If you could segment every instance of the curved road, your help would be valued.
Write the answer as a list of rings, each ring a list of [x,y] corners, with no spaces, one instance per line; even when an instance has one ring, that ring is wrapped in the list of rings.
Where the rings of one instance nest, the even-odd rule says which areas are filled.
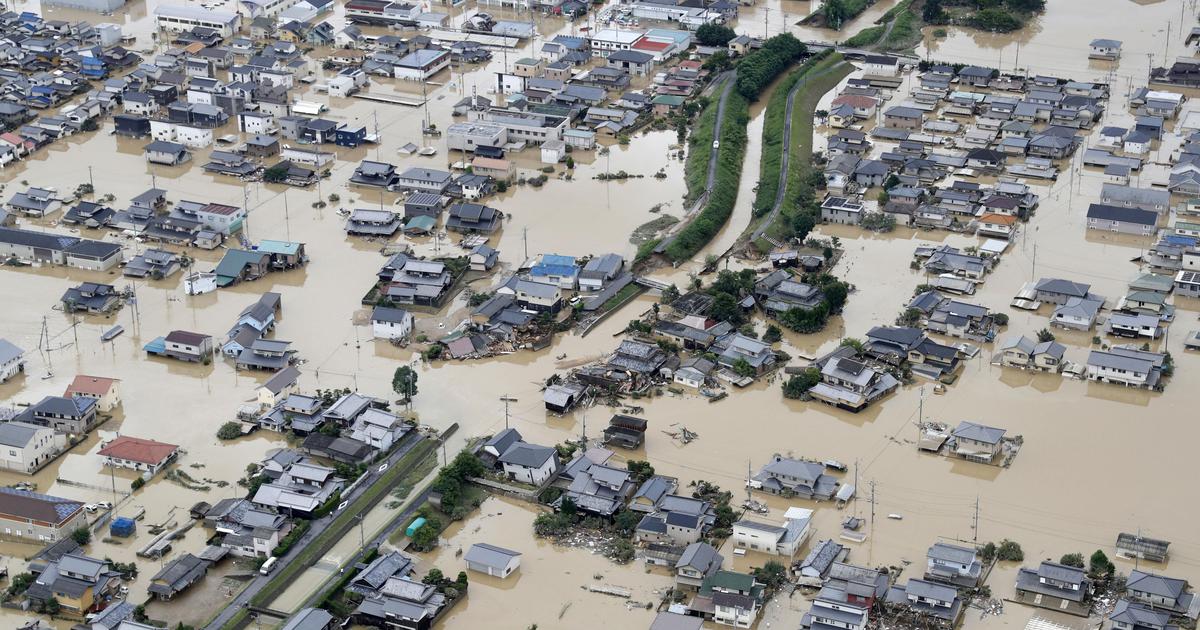
[[[704,191],[684,214],[680,221],[674,225],[669,235],[663,239],[654,249],[654,253],[663,253],[676,236],[678,232],[687,224],[689,219],[703,206],[715,182],[720,146],[711,152],[708,164]],[[714,87],[724,82],[722,90],[718,101],[713,134],[713,142],[719,142],[727,100],[736,81],[736,71],[730,70],[725,72],[712,83]]]
[[[841,63],[837,63],[821,71],[811,75],[807,73],[798,80],[790,90],[786,100],[786,107],[784,116],[783,143],[784,150],[781,157],[781,166],[777,194],[770,212],[763,222],[753,233],[750,240],[754,241],[762,237],[775,220],[781,209],[786,195],[787,176],[790,162],[792,125],[795,98],[799,91],[807,82],[811,78],[818,78],[840,68]]]

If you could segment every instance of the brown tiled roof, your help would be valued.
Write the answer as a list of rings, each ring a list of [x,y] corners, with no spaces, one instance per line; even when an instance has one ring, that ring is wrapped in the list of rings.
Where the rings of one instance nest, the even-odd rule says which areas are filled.
[[[105,396],[118,379],[103,377],[99,377],[84,375],[77,375],[74,380],[64,393],[64,397],[71,397],[76,394],[82,394],[94,396]]]
[[[8,516],[15,520],[32,520],[51,523],[57,526],[75,516],[83,507],[82,503],[68,499],[7,488],[0,488],[0,516]]]
[[[198,346],[211,336],[208,335],[180,330],[176,330],[170,332],[165,338],[166,341],[175,342],[193,346]]]
[[[125,460],[151,464],[159,464],[177,450],[180,447],[176,445],[127,436],[122,436],[115,439],[99,451],[99,455]]]

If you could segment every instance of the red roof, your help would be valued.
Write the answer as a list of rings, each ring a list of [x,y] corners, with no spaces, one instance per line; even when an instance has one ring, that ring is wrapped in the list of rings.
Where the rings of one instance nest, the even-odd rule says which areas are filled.
[[[863,95],[858,95],[850,94],[837,97],[831,102],[834,106],[843,104],[847,104],[853,107],[861,109],[869,108],[876,105],[876,99]]]
[[[101,397],[107,394],[118,379],[83,375],[77,375],[72,383],[68,387],[64,394],[65,397],[71,397],[76,394],[80,394]]]
[[[99,451],[100,455],[112,458],[150,464],[160,464],[179,449],[177,445],[126,436],[120,436],[109,443]]]
[[[239,209],[238,207],[221,204],[211,203],[205,206],[199,211],[213,214],[230,215],[236,213]]]
[[[652,51],[662,51],[667,49],[670,45],[669,43],[647,39],[644,37],[635,42],[631,47],[632,49]]]

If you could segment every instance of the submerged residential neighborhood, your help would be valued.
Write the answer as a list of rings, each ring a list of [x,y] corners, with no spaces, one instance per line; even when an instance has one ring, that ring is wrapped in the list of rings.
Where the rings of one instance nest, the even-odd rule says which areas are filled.
[[[1191,630],[1200,618],[1196,498],[1189,482],[1197,430],[1191,421],[1200,372],[1200,15],[1193,3],[1047,0],[436,0],[50,1],[0,8],[0,564],[0,627],[25,630],[567,628],[866,630]]]

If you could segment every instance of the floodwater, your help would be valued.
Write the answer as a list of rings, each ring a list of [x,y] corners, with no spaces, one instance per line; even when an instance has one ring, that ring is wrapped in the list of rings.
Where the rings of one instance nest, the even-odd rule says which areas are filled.
[[[622,567],[585,548],[562,547],[532,536],[532,523],[539,511],[522,502],[502,497],[493,497],[486,500],[468,519],[454,524],[443,533],[443,544],[433,552],[418,555],[418,573],[423,575],[435,566],[451,579],[467,568],[461,556],[475,543],[488,543],[522,553],[520,570],[504,579],[469,571],[468,596],[449,612],[443,622],[446,627],[472,628],[495,624],[505,627],[585,628],[596,627],[600,619],[613,626],[633,628],[648,626],[656,614],[644,606],[649,603],[656,604],[672,585],[672,577],[664,570],[647,570],[639,560]],[[585,590],[590,586],[615,586],[627,589],[632,593],[628,599]]]
[[[1136,531],[1172,541],[1171,574],[1200,580],[1200,542],[1190,525],[1198,514],[1188,495],[1189,461],[1200,430],[1190,419],[1192,392],[1200,383],[1200,362],[1183,352],[1180,341],[1194,325],[1196,304],[1182,304],[1167,347],[1177,359],[1177,375],[1162,395],[990,367],[988,347],[942,396],[914,384],[858,415],[781,398],[777,382],[755,384],[716,404],[694,394],[639,400],[651,425],[645,447],[617,459],[649,459],[658,471],[688,482],[704,478],[739,493],[747,471],[777,452],[856,463],[861,501],[844,511],[817,505],[815,539],[834,536],[845,511],[876,515],[865,544],[855,545],[850,560],[872,565],[918,561],[935,538],[989,541],[1009,537],[1023,544],[1028,561],[1110,547],[1118,531]],[[0,386],[0,400],[19,405],[61,392],[77,372],[122,378],[123,407],[101,430],[182,444],[181,471],[230,484],[201,492],[158,478],[118,506],[122,515],[144,506],[146,517],[132,541],[91,543],[89,554],[127,561],[150,540],[149,523],[184,523],[189,505],[235,495],[245,466],[286,443],[266,432],[222,445],[214,431],[252,397],[264,375],[240,373],[221,358],[208,367],[145,357],[140,345],[177,327],[223,336],[238,313],[266,290],[283,294],[283,312],[275,336],[292,341],[304,360],[302,388],[348,387],[387,397],[394,368],[413,359],[413,352],[373,340],[351,321],[380,264],[379,243],[346,238],[334,208],[313,209],[316,199],[339,193],[344,207],[381,203],[377,191],[346,188],[345,181],[359,160],[375,156],[398,165],[443,165],[443,158],[400,157],[395,149],[416,138],[425,110],[334,99],[331,117],[380,124],[382,147],[339,151],[334,175],[318,190],[287,190],[265,184],[242,185],[201,172],[205,151],[184,168],[146,167],[138,143],[99,133],[77,136],[0,175],[9,196],[26,182],[68,192],[92,176],[99,194],[113,193],[118,208],[156,181],[173,200],[196,199],[233,203],[250,198],[249,237],[305,241],[312,261],[307,267],[202,296],[184,297],[179,279],[136,283],[140,303],[111,317],[71,318],[52,309],[65,289],[85,280],[129,284],[115,275],[49,268],[0,270],[4,296],[3,336],[30,351],[29,375]],[[574,181],[552,178],[542,189],[517,188],[491,203],[513,217],[493,241],[508,267],[537,252],[632,254],[629,232],[653,217],[649,207],[665,202],[665,213],[680,213],[682,164],[668,156],[674,133],[649,132],[600,156],[577,155]],[[440,429],[460,423],[448,449],[504,427],[503,395],[514,397],[510,422],[531,441],[548,444],[599,432],[611,412],[597,407],[559,417],[545,413],[539,389],[560,363],[607,352],[627,321],[650,308],[654,297],[642,295],[584,338],[566,334],[546,350],[469,363],[422,364],[415,407],[423,422]],[[511,587],[471,575],[477,587],[444,624],[451,628],[475,627],[484,609],[499,625],[556,627],[559,613],[575,627],[594,627],[593,613],[625,608],[623,602],[577,590],[597,573],[648,598],[667,580],[636,567],[620,568],[580,550],[560,550],[532,538],[530,509],[493,498],[467,522],[447,532],[454,549],[482,539],[526,552],[525,566]],[[1008,332],[1030,334],[1047,325],[1047,313],[1011,312],[1006,304],[1024,282],[1047,274],[1077,279],[1114,301],[1139,270],[1130,262],[1145,244],[1085,235],[1083,212],[1099,194],[1099,173],[1087,172],[1035,190],[1044,197],[1038,212],[972,301],[1010,313]],[[818,335],[786,335],[784,350],[807,357],[896,316],[922,275],[908,266],[914,246],[927,243],[972,244],[975,237],[906,231],[880,235],[823,225],[816,234],[840,239],[846,252],[836,271],[856,286],[844,314]],[[1148,5],[1102,0],[1094,14],[1124,25],[1121,33],[1106,32],[1095,17],[1073,15],[1067,3],[1053,3],[1022,44],[1021,60],[1039,60],[1031,69],[1084,79],[1108,72],[1087,62],[1081,38],[1120,37],[1127,41],[1118,76],[1144,77],[1136,51],[1159,46],[1151,25],[1174,18],[1176,3]],[[965,418],[1005,428],[1026,440],[1011,468],[1000,469],[919,454],[914,444],[921,405],[924,418],[954,423]],[[34,477],[39,491],[88,501],[111,500],[113,477],[98,466],[96,434]],[[443,129],[450,122],[449,105],[473,88],[485,93],[499,58],[484,68],[446,74],[430,93],[429,117]],[[761,139],[761,114],[756,110],[734,218],[706,253],[723,251],[747,225]],[[985,63],[994,51],[1010,56],[999,40],[952,30],[930,56]],[[352,532],[279,603],[300,602],[359,542]],[[743,10],[743,28],[752,33],[764,9],[784,5],[790,23],[809,3],[769,1]],[[131,585],[131,600],[140,602],[159,562],[138,560],[142,576]],[[1029,612],[1012,604],[1005,615],[967,624],[1022,626]],[[1089,335],[1059,335],[1074,362],[1086,359]],[[137,2],[117,17],[147,34],[147,6]],[[19,570],[34,547],[4,544],[10,570]],[[1013,567],[1003,567],[990,581],[996,595],[1010,595]],[[684,447],[662,432],[682,423],[701,437]],[[770,615],[789,622],[805,608],[797,599],[775,606]],[[196,527],[175,546],[176,552],[200,550],[206,534]],[[1120,90],[1104,124],[1130,123]],[[646,178],[600,183],[593,174],[622,169]],[[388,510],[379,507],[366,516],[365,535],[384,526]],[[100,333],[117,322],[128,330],[111,344],[100,344]],[[36,350],[44,316],[51,340],[44,358]],[[542,37],[571,26],[538,17]],[[462,564],[444,552],[426,560],[441,568]],[[1166,178],[1161,166],[1142,174],[1143,185]],[[419,95],[419,86],[398,84],[381,87]],[[197,254],[206,269],[220,257],[216,252]],[[773,499],[770,519],[779,518],[787,503]],[[9,485],[29,478],[3,472],[0,481]],[[1149,452],[1161,465],[1129,461]],[[127,489],[131,476],[115,473],[117,488]],[[645,612],[620,610],[637,626]],[[533,157],[520,158],[523,171],[537,167]],[[768,30],[784,22],[768,11]],[[1181,53],[1180,39],[1172,36],[1171,51]],[[456,251],[446,239],[437,248]]]

